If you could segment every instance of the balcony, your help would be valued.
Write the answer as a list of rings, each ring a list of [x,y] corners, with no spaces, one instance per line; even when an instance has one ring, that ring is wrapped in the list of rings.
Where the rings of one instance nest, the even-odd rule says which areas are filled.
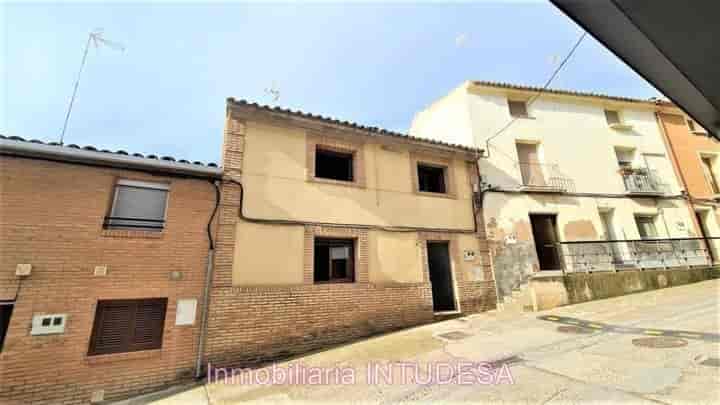
[[[554,193],[558,193],[571,192],[575,190],[574,181],[560,172],[558,164],[547,164],[523,162],[518,163],[520,170],[522,185],[522,189],[526,191],[532,191]]]
[[[686,268],[712,265],[713,259],[712,245],[716,245],[720,242],[720,238],[679,238],[671,239],[624,240],[600,241],[564,242],[556,244],[558,252],[565,273],[580,272],[611,271],[680,268]]]
[[[655,171],[646,169],[634,169],[630,170],[625,170],[621,172],[625,189],[628,194],[639,195],[663,195],[667,193],[667,185],[663,183]]]

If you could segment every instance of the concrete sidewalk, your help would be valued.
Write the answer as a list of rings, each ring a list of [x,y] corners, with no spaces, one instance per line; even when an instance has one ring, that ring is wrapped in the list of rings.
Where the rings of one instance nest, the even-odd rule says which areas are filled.
[[[246,380],[241,384],[212,383],[199,385],[154,401],[158,404],[230,404],[252,401],[267,403],[309,402],[388,403],[417,401],[561,403],[574,402],[603,402],[720,403],[720,370],[712,359],[720,358],[720,342],[691,338],[670,341],[684,346],[669,348],[641,347],[632,343],[634,339],[654,337],[657,329],[691,331],[718,334],[720,330],[720,279],[695,284],[570,306],[539,313],[510,314],[491,312],[423,326],[362,341],[281,363],[254,372],[260,381]],[[281,370],[298,370],[298,367],[327,369],[354,370],[354,381],[344,381],[330,376],[331,383],[316,385],[289,383],[274,385],[260,385],[268,376]],[[638,328],[648,333],[616,332],[586,328],[577,333],[560,332],[557,328],[572,326],[537,318],[544,315],[563,316],[595,323]],[[493,362],[495,374],[482,381],[487,382],[498,376],[498,385],[479,384],[480,378],[469,378],[461,384],[460,368],[438,370],[439,379],[432,379],[440,364],[460,367],[471,362]],[[388,378],[379,378],[372,370],[390,370]],[[443,381],[451,372],[455,377],[450,384]],[[500,370],[509,370],[513,384]],[[152,400],[147,397],[137,403]]]

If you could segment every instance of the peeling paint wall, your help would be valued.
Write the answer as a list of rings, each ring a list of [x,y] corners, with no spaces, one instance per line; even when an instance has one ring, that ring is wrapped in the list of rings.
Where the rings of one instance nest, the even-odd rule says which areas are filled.
[[[637,199],[625,198],[602,198],[553,195],[494,193],[485,193],[483,201],[483,211],[488,239],[490,243],[499,301],[510,296],[513,290],[528,282],[529,278],[539,271],[539,264],[529,218],[529,214],[555,214],[557,219],[557,233],[560,241],[588,241],[608,239],[600,216],[600,212],[612,212],[610,226],[617,239],[640,239],[635,219],[635,214],[655,215],[659,237],[671,237],[675,238],[693,236],[693,227],[686,202],[682,200],[658,200],[646,198]]]

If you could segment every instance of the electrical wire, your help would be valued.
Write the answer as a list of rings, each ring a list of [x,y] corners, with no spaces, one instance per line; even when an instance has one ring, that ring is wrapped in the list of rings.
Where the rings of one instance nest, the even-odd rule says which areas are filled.
[[[587,32],[583,32],[565,57],[542,87],[534,96],[530,98],[526,104],[528,107],[544,93],[575,52],[586,36]],[[505,132],[519,117],[513,117],[509,122],[488,139],[486,139],[486,150],[489,156],[490,141]]]

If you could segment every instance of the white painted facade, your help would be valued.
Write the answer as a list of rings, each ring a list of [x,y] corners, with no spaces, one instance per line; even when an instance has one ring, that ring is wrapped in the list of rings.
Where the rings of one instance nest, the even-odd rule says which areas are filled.
[[[528,118],[512,118],[507,100],[528,101],[538,92],[526,88],[466,82],[415,116],[410,131],[412,135],[487,149],[489,156],[479,160],[483,188],[491,190],[483,194],[483,210],[488,239],[495,242],[495,268],[499,297],[505,296],[540,270],[530,219],[531,214],[556,214],[556,236],[559,242],[619,239],[642,239],[636,217],[651,217],[658,238],[676,238],[696,236],[687,203],[681,196],[682,191],[655,117],[655,103],[596,96],[546,93],[527,106]],[[629,194],[626,185],[637,191],[637,186],[622,177],[618,156],[623,160],[632,160],[632,167],[652,174],[661,182],[663,193]],[[605,109],[619,112],[621,129],[611,127],[606,118]],[[536,156],[533,160],[519,155],[517,144],[529,144]],[[486,141],[512,121],[511,125],[487,145]],[[542,187],[536,187],[535,177],[540,177]],[[520,167],[527,168],[525,181]],[[523,157],[532,164],[521,162]],[[642,263],[650,268],[654,264]]]

